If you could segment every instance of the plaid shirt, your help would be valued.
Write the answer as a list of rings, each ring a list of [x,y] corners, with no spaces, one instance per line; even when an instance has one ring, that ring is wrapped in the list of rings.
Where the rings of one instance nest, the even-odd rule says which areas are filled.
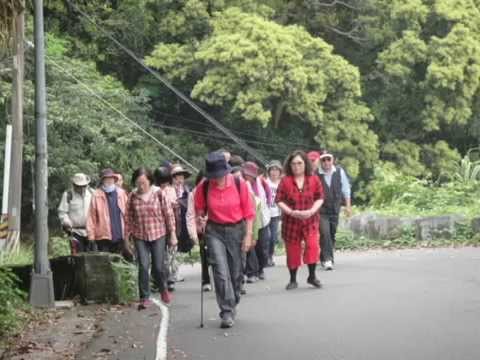
[[[299,189],[292,176],[285,176],[281,181],[278,187],[275,201],[278,203],[282,202],[288,206],[293,210],[307,210],[311,209],[316,201],[324,198],[323,188],[319,179],[317,176],[306,176],[304,183],[303,190]],[[302,240],[305,234],[311,231],[319,231],[320,214],[318,213],[307,219],[297,219],[282,212],[282,234],[284,241],[288,242]]]
[[[144,201],[136,192],[131,192],[127,205],[127,210],[125,223],[127,239],[131,235],[135,238],[140,240],[153,241],[162,237],[175,230],[175,217],[171,202],[164,194],[162,190],[157,190],[148,199],[148,201]]]

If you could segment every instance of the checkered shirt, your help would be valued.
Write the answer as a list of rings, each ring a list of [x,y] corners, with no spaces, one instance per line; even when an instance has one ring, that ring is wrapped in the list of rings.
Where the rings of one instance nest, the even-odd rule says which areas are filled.
[[[316,201],[324,198],[323,188],[319,179],[317,176],[306,176],[302,190],[299,189],[292,176],[285,176],[281,181],[278,187],[275,201],[278,203],[282,202],[287,205],[293,210],[306,210],[311,209]],[[320,214],[318,213],[307,219],[297,219],[282,212],[282,236],[285,242],[301,240],[305,234],[311,231],[319,231]]]
[[[137,239],[149,241],[153,241],[162,237],[175,230],[175,217],[171,201],[166,197],[160,189],[149,196],[148,201],[144,201],[136,192],[131,192],[127,205],[127,214],[125,224],[127,237],[130,235]]]

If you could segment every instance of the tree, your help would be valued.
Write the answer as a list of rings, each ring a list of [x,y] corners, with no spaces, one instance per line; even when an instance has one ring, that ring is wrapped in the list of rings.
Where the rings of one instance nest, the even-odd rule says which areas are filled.
[[[411,146],[410,153],[415,154],[411,159],[416,161],[422,158],[429,158],[428,154],[437,141],[442,141],[440,148],[451,153],[451,147],[464,151],[478,144],[480,118],[479,114],[480,104],[480,2],[471,0],[371,0],[363,17],[372,46],[380,49],[376,62],[376,66],[365,78],[367,93],[367,99],[377,120],[374,127],[384,146],[382,156],[390,156],[393,148],[400,144]],[[424,167],[416,167],[415,175],[425,175]],[[439,173],[438,164],[427,164],[434,167],[434,172]]]
[[[134,168],[141,166],[157,167],[166,159],[173,160],[171,154],[167,153],[151,140],[147,138],[115,111],[96,98],[96,95],[142,126],[160,140],[198,165],[202,162],[201,154],[206,151],[201,145],[197,145],[189,138],[167,136],[153,127],[153,123],[149,116],[148,98],[141,92],[133,93],[125,89],[119,81],[110,76],[101,75],[93,62],[70,58],[66,55],[72,45],[69,41],[47,34],[47,66],[49,146],[49,203],[53,215],[62,192],[70,186],[69,179],[75,172],[83,172],[91,175],[95,180],[99,170],[105,167],[111,167],[125,174],[127,184]],[[31,164],[34,159],[34,135],[33,131],[34,97],[34,89],[31,79],[31,74],[27,74],[25,94],[26,133],[24,167],[27,170],[24,175],[24,218],[28,221],[31,214],[32,184]],[[0,98],[4,96],[4,90],[8,89],[8,78],[0,78]],[[94,90],[95,97],[89,89]]]
[[[245,13],[237,8],[230,8],[217,15],[212,21],[212,35],[197,44],[160,43],[146,60],[148,64],[162,70],[172,79],[184,79],[194,76],[197,80],[191,92],[192,97],[212,106],[227,108],[230,113],[237,115],[244,121],[252,121],[278,128],[289,122],[296,122],[301,127],[302,121],[310,123],[317,129],[316,141],[346,157],[351,156],[348,162],[354,175],[358,173],[358,145],[362,142],[363,151],[360,160],[367,164],[376,157],[376,136],[368,129],[368,122],[372,120],[369,110],[361,101],[360,76],[358,70],[341,57],[333,53],[333,48],[322,40],[311,36],[303,29],[297,26],[282,26],[257,15]]]

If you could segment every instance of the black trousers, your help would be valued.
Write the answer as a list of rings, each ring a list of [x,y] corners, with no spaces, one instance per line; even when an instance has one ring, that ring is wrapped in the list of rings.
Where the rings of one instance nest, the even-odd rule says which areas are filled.
[[[334,254],[336,239],[336,234],[338,225],[339,213],[328,214],[320,213],[320,242],[321,252],[320,259],[322,262],[329,261],[334,261]]]

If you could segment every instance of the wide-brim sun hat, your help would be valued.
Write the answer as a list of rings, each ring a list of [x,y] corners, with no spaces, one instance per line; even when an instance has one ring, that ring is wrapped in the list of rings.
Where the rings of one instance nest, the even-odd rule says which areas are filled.
[[[77,173],[72,176],[71,181],[74,185],[79,186],[86,186],[90,184],[91,180],[89,176],[85,174],[81,173]]]
[[[246,161],[242,167],[242,171],[244,175],[245,176],[249,176],[255,178],[258,176],[258,170],[259,170],[258,166],[254,162],[248,161],[247,163]]]
[[[106,178],[112,178],[116,180],[118,180],[118,175],[110,168],[105,168],[107,169],[103,169],[100,174],[100,179],[102,180]]]
[[[172,166],[171,172],[171,176],[173,177],[177,175],[182,175],[186,178],[190,177],[192,175],[188,170],[184,169],[181,165],[177,164],[176,164]]]
[[[205,165],[206,169],[206,175],[205,173],[206,178],[211,179],[220,178],[230,173],[231,171],[231,166],[228,164],[224,155],[220,153],[216,152],[208,153]]]
[[[278,160],[272,160],[271,162],[267,164],[267,171],[269,171],[274,168],[276,168],[281,171],[283,171],[283,167],[280,161]]]

